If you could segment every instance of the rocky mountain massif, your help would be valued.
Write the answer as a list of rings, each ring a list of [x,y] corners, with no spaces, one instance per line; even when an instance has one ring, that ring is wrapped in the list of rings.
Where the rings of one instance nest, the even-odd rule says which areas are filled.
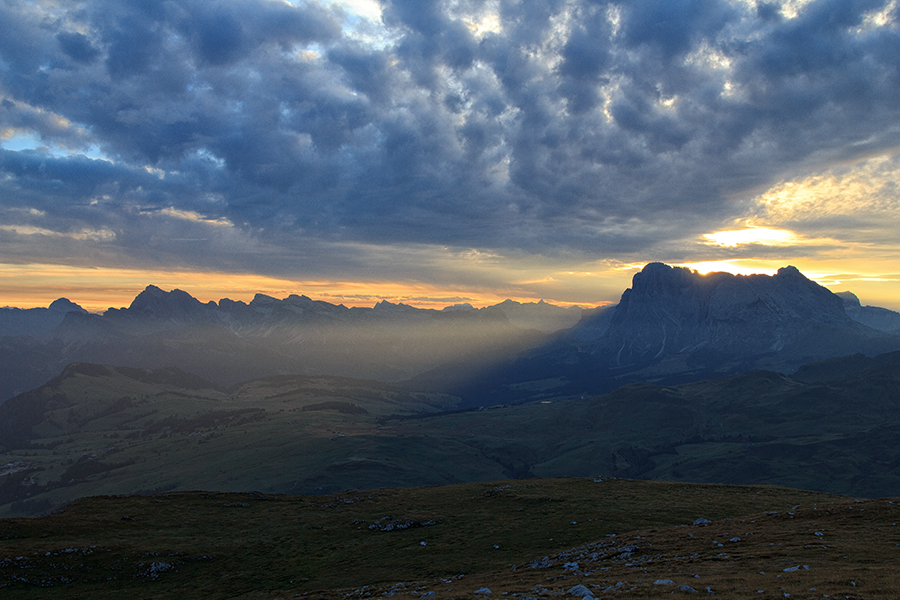
[[[795,267],[784,267],[774,276],[759,275],[739,276],[726,273],[701,274],[687,269],[652,262],[634,276],[632,287],[624,292],[618,305],[584,317],[575,327],[558,333],[550,343],[526,351],[505,363],[463,372],[448,366],[418,378],[422,385],[443,389],[461,396],[512,402],[610,391],[626,383],[639,381],[672,384],[758,369],[790,373],[806,362],[858,353],[873,355],[900,349],[900,336],[891,333],[893,311],[868,307],[863,312],[848,310],[842,298],[803,276]],[[869,325],[853,318],[865,319]]]

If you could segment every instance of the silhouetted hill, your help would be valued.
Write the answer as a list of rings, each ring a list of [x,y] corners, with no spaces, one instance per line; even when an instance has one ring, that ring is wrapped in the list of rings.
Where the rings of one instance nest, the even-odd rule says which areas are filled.
[[[140,390],[147,394],[149,389],[155,394],[173,390],[181,392],[203,390],[221,390],[217,386],[194,375],[172,367],[152,371],[125,367],[116,367],[85,363],[73,363],[65,368],[62,373],[42,386],[12,399],[0,406],[0,447],[28,446],[34,437],[44,437],[50,430],[61,433],[79,433],[83,425],[94,419],[108,415],[113,405],[102,404],[109,387],[135,393]],[[86,408],[99,402],[99,407],[95,412]],[[53,418],[54,414],[65,413],[65,419]],[[41,424],[45,425],[39,432],[34,429]],[[120,403],[128,396],[123,396],[115,400]]]

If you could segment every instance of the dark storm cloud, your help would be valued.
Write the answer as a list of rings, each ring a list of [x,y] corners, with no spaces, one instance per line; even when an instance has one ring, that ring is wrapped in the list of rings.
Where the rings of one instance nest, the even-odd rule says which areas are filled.
[[[142,218],[164,208],[195,212],[211,220],[227,219],[250,236],[341,241],[417,243],[543,252],[634,253],[709,230],[744,213],[751,192],[798,172],[898,147],[900,124],[897,10],[887,15],[892,24],[871,24],[869,16],[887,6],[885,0],[811,1],[792,19],[775,4],[750,5],[713,0],[637,0],[617,3],[557,0],[480,2],[385,1],[381,25],[358,23],[339,10],[315,2],[179,0],[161,1],[90,0],[48,4],[0,0],[0,129],[31,132],[66,151],[5,151],[0,164],[3,205],[39,208],[50,219],[78,213],[78,221],[116,229],[118,241],[141,238]],[[112,163],[67,154],[94,146]]]
[[[666,62],[670,62],[682,57],[694,48],[698,40],[709,40],[714,38],[728,22],[736,17],[737,11],[726,2],[718,0],[640,0],[628,4],[627,15],[624,26],[624,35],[626,42],[631,45],[646,45],[656,50],[658,58]]]
[[[98,57],[100,53],[83,34],[63,31],[55,35],[64,53],[77,62],[86,64],[91,62]]]

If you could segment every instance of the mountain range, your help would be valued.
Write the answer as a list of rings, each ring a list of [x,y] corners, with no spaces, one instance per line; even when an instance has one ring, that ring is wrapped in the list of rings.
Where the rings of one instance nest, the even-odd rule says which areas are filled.
[[[542,342],[550,332],[576,324],[581,316],[580,308],[563,308],[543,302],[526,304],[510,301],[478,310],[464,304],[440,311],[381,301],[372,308],[350,308],[295,295],[280,300],[258,293],[250,303],[226,299],[205,304],[179,289],[167,292],[150,285],[126,308],[106,310],[102,315],[91,314],[61,298],[48,309],[0,309],[0,402],[34,387],[59,373],[70,362],[87,362],[145,368],[178,367],[224,385],[274,374],[322,374],[394,381],[405,379],[443,364],[474,360],[485,363]]]
[[[756,369],[789,373],[806,362],[857,353],[871,355],[900,349],[900,313],[876,307],[863,307],[849,291],[840,296],[809,280],[793,267],[781,268],[775,276],[714,273],[703,275],[688,269],[651,262],[638,274],[616,305],[590,310],[554,306],[544,302],[522,304],[511,300],[479,310],[462,304],[435,311],[382,301],[371,308],[350,308],[295,295],[280,300],[260,293],[249,303],[225,299],[203,303],[181,290],[165,291],[150,285],[127,307],[93,315],[62,298],[46,309],[0,309],[0,402],[41,384],[75,361],[150,369],[174,366],[224,386],[274,374],[343,376],[390,382],[409,381],[410,387],[458,395],[465,406],[484,406],[604,392],[635,381],[673,384]]]
[[[371,308],[348,308],[297,296],[202,303],[184,292],[148,287],[127,307],[95,315],[59,300],[49,309],[8,313],[21,334],[0,337],[0,365],[6,390],[38,376],[42,382],[0,406],[0,514],[35,514],[84,495],[201,488],[228,491],[253,489],[284,493],[320,493],[349,488],[443,484],[506,478],[596,475],[726,483],[770,483],[838,493],[881,495],[900,492],[900,458],[893,443],[900,428],[900,337],[893,333],[894,314],[832,293],[788,266],[773,276],[706,275],[653,262],[637,274],[617,305],[579,313],[542,303],[525,305],[509,301],[481,310],[462,305],[438,312],[382,302]]]

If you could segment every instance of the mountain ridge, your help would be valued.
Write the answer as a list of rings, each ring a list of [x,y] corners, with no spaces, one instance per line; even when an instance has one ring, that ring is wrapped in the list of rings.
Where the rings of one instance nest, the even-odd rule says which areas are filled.
[[[589,310],[558,307],[543,301],[525,304],[510,300],[482,308],[459,306],[438,310],[380,301],[372,307],[346,307],[293,294],[281,299],[259,293],[248,303],[225,298],[204,303],[179,288],[168,292],[154,285],[147,286],[126,308],[111,308],[99,316],[81,311],[64,313],[57,327],[29,337],[0,336],[0,401],[43,383],[70,362],[113,363],[139,368],[177,366],[223,385],[270,374],[321,374],[387,381],[410,380],[411,385],[463,395],[471,406],[529,401],[554,396],[603,392],[632,381],[676,383],[759,368],[789,372],[807,362],[860,352],[869,355],[900,349],[900,336],[864,325],[847,302],[788,265],[773,275],[701,274],[686,268],[650,262],[637,274],[616,305]],[[891,322],[892,311],[876,312]]]
[[[21,338],[0,335],[0,402],[37,385],[71,362],[113,363],[140,368],[158,368],[172,364],[224,385],[270,374],[324,374],[398,381],[440,364],[469,356],[488,361],[543,341],[546,331],[576,323],[581,309],[566,309],[536,302],[532,305],[515,303],[469,311],[438,311],[382,301],[370,308],[350,308],[293,294],[281,300],[259,293],[248,303],[226,299],[203,303],[180,289],[168,292],[150,284],[125,308],[112,308],[99,315],[84,311],[62,314],[54,328]]]
[[[900,334],[900,313],[884,308],[872,306],[863,306],[857,296],[848,290],[843,292],[837,292],[836,295],[841,298],[844,303],[844,307],[848,315],[855,320],[877,330],[895,334]]]

